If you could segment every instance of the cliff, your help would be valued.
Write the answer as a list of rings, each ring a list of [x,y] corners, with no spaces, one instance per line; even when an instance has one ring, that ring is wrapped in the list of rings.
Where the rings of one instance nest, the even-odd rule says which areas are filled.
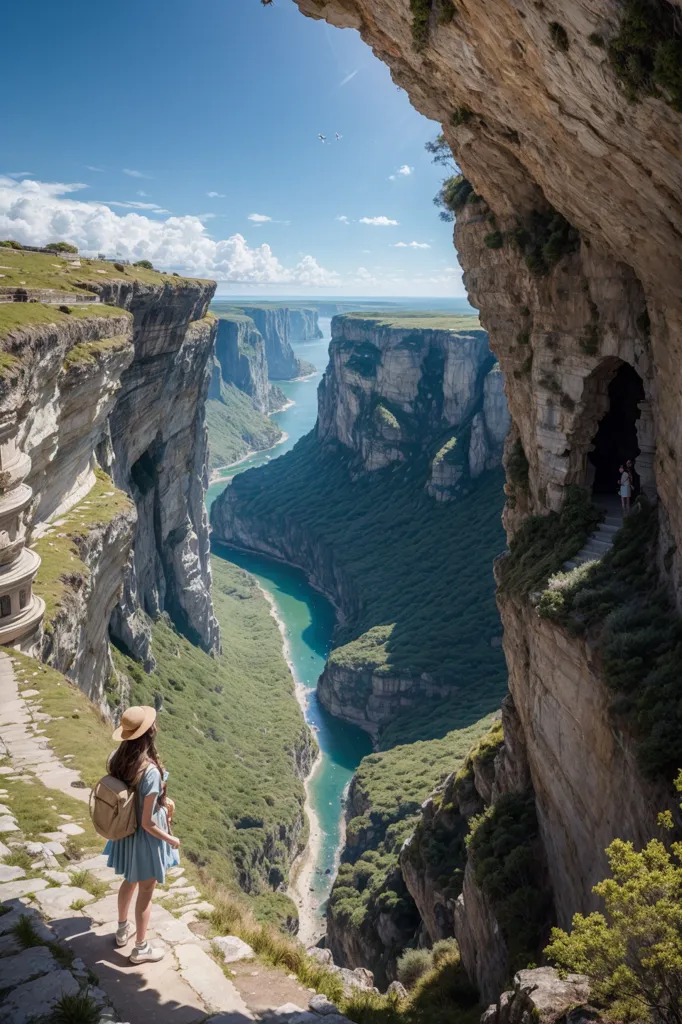
[[[679,707],[680,653],[665,646],[665,663],[642,633],[629,649],[629,672],[618,651],[663,583],[658,618],[673,626],[681,601],[682,482],[675,468],[680,449],[680,370],[682,229],[680,79],[676,5],[664,2],[510,3],[490,4],[368,0],[296,0],[305,14],[359,30],[421,112],[438,121],[466,178],[451,180],[450,204],[457,214],[455,240],[470,301],[478,307],[505,379],[512,424],[508,444],[505,522],[512,554],[498,565],[499,603],[505,627],[504,647],[536,801],[537,818],[560,923],[569,926],[572,913],[594,909],[593,882],[606,872],[602,849],[616,835],[640,845],[654,828],[653,812],[667,802],[666,784],[680,759],[677,712],[665,723],[654,709]],[[618,463],[632,457],[642,491],[657,504],[648,537],[630,537],[630,546],[588,573],[583,585],[572,575],[551,585],[540,617],[534,596],[563,565],[552,553],[552,530],[570,557],[585,543],[586,530],[570,526],[572,486],[612,496]],[[500,962],[483,927],[470,945],[470,963]],[[585,602],[569,622],[558,613],[563,589]],[[525,556],[526,586],[509,583]],[[481,917],[465,890],[463,914]],[[617,557],[638,565],[629,577]],[[534,545],[532,530],[544,533],[544,544]]]
[[[239,306],[244,314],[252,320],[264,341],[269,377],[274,380],[292,379],[310,371],[309,366],[296,357],[291,346],[290,325],[291,312],[287,307],[269,306]],[[301,315],[295,319],[296,332],[308,328],[309,321]]]
[[[485,557],[494,557],[500,537],[495,519],[501,498],[496,473],[473,478],[467,465],[475,416],[485,423],[486,464],[494,467],[501,446],[492,447],[501,390],[485,385],[493,364],[484,334],[473,319],[445,321],[435,330],[429,317],[384,325],[381,318],[335,317],[328,369],[319,388],[319,416],[315,433],[302,441],[291,454],[256,472],[243,474],[212,506],[212,525],[216,537],[284,559],[304,568],[314,583],[335,602],[342,614],[333,649],[317,688],[321,700],[331,712],[359,725],[376,738],[391,721],[406,716],[409,708],[431,708],[438,700],[449,700],[457,688],[480,687],[482,714],[492,709],[486,703],[499,684],[502,665],[494,641],[500,630],[489,599],[490,569]],[[431,471],[445,445],[464,459],[456,480],[442,485],[435,501]],[[466,576],[482,603],[472,606],[461,585]],[[443,499],[455,499],[456,512],[450,511]],[[489,679],[482,685],[483,665],[489,667]],[[462,603],[459,619],[451,610]]]
[[[288,312],[289,328],[289,336],[291,341],[298,342],[302,342],[319,339],[323,337],[322,331],[320,330],[318,322],[318,312],[316,309],[294,308],[289,308]]]
[[[232,464],[252,452],[272,447],[282,436],[280,428],[267,415],[271,410],[283,407],[283,397],[279,389],[269,383],[265,344],[251,319],[235,312],[221,315],[218,319],[215,353],[206,404],[206,416],[209,438],[209,462],[211,469]]]
[[[441,328],[429,328],[430,318],[392,319],[358,314],[337,317],[333,319],[330,364],[320,387],[318,435],[323,443],[334,439],[360,454],[365,468],[371,471],[398,461],[407,461],[432,441],[467,423],[471,435],[463,464],[470,462],[474,478],[485,469],[499,465],[508,424],[503,388],[494,383],[502,379],[497,373],[488,383],[486,376],[492,364],[486,335],[471,318],[462,318],[462,330],[450,328],[447,318],[440,318]],[[451,465],[447,445],[454,449],[449,437],[433,459],[436,481],[430,485],[441,500],[450,497],[464,470],[449,478],[437,467]]]
[[[40,289],[39,302],[4,304],[0,324],[3,370],[0,386],[0,416],[16,423],[16,445],[31,459],[32,535],[42,559],[35,591],[46,599],[45,629],[39,647],[44,657],[71,677],[104,708],[107,687],[116,686],[109,647],[109,633],[150,665],[149,630],[139,609],[155,614],[167,610],[177,626],[208,650],[219,646],[219,634],[211,603],[207,521],[203,501],[207,454],[203,407],[216,322],[205,316],[214,285],[145,271],[118,272],[110,265],[84,260],[79,268],[61,267],[54,257],[7,251],[7,278],[17,276]],[[49,303],[58,283],[60,297],[73,295],[73,305]]]

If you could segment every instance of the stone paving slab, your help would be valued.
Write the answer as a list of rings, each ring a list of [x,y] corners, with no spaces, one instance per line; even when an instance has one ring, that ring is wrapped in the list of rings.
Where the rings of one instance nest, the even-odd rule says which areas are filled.
[[[49,883],[46,879],[36,878],[30,879],[22,879],[2,884],[0,884],[0,903],[33,893],[37,893],[48,887]]]
[[[52,953],[44,945],[32,948],[25,949],[17,954],[0,959],[0,990],[21,985],[35,978],[55,971],[59,967]]]
[[[82,888],[68,885],[50,888],[36,894],[36,901],[47,918],[51,920],[61,917],[68,913],[74,913],[70,906],[75,902],[80,901],[92,902],[93,898],[92,894]]]
[[[16,987],[0,1004],[0,1019],[10,1024],[27,1024],[35,1018],[48,1017],[63,994],[76,995],[79,990],[79,984],[68,970],[58,970]]]
[[[236,989],[223,973],[220,967],[197,945],[187,943],[176,946],[175,951],[180,967],[180,972],[183,978],[199,995],[209,1010],[242,1014],[245,1021],[254,1019]]]

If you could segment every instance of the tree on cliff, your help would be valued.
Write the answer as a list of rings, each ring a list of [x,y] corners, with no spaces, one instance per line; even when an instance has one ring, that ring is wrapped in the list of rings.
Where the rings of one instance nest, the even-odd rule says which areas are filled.
[[[552,941],[544,952],[559,968],[585,974],[591,979],[593,998],[606,1006],[608,1017],[624,1021],[648,1020],[662,1024],[682,1024],[682,842],[671,843],[669,848],[660,840],[653,840],[639,853],[630,842],[615,840],[606,851],[613,877],[595,885],[594,892],[604,900],[606,914],[574,915],[571,934],[553,928]],[[662,826],[670,830],[674,824],[669,811],[658,816]],[[682,775],[681,771],[675,785],[682,793]]]

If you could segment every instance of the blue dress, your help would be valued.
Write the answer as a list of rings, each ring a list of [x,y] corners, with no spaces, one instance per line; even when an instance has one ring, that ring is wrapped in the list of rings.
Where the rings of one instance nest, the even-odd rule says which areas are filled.
[[[180,863],[178,851],[166,842],[151,835],[140,824],[135,832],[121,839],[108,841],[103,852],[108,856],[108,866],[113,868],[117,874],[123,875],[126,881],[134,883],[155,878],[160,884],[165,881],[166,870]],[[138,786],[137,800],[138,822],[142,820],[142,810],[145,798],[153,793],[157,798],[161,790],[161,774],[156,766],[150,764]],[[167,832],[168,826],[166,810],[155,800],[152,816],[156,825]],[[165,772],[164,781],[168,777]]]

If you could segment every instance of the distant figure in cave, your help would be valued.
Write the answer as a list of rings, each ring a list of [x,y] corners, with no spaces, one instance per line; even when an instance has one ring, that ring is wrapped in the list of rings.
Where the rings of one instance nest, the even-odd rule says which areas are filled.
[[[630,505],[632,489],[632,479],[629,471],[622,463],[619,468],[619,492],[621,499],[622,511],[626,512],[630,510]]]
[[[629,472],[631,481],[631,488],[632,498],[637,498],[640,492],[640,483],[639,476],[634,467],[633,459],[628,459],[626,463],[626,470]]]

